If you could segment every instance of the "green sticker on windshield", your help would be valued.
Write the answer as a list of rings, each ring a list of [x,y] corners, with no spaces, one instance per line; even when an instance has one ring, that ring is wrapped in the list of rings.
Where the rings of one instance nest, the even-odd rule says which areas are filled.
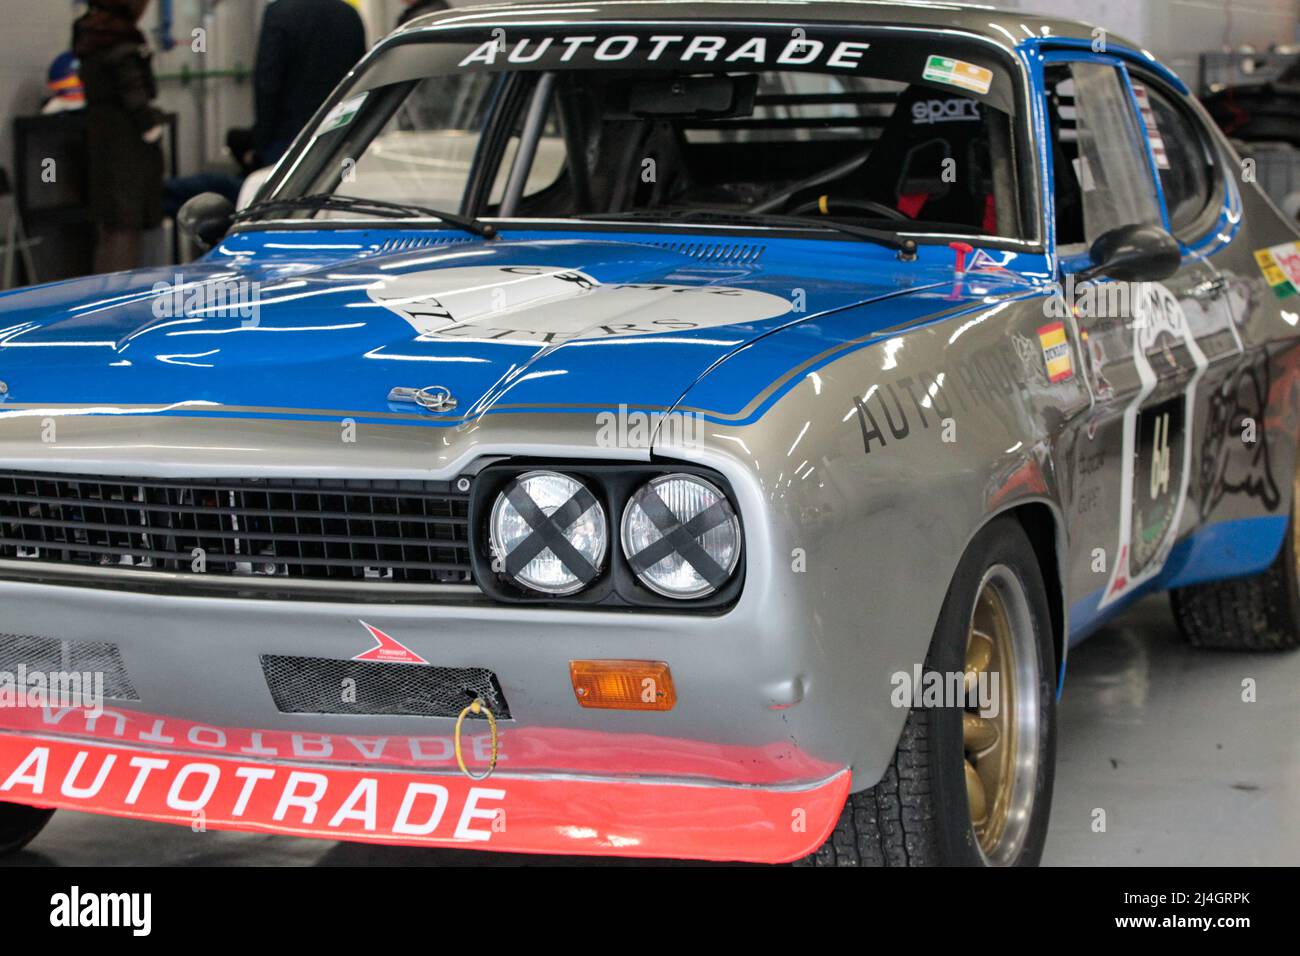
[[[321,135],[349,124],[360,109],[368,95],[368,91],[345,100],[335,105],[327,114],[317,131],[316,135]]]
[[[923,79],[965,89],[981,95],[988,94],[994,76],[992,71],[971,63],[939,55],[930,55],[927,60],[923,73]]]

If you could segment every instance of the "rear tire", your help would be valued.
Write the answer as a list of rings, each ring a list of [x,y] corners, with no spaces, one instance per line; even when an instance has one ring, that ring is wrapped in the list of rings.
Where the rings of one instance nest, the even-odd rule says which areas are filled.
[[[970,723],[978,716],[957,706],[911,708],[893,758],[882,779],[871,789],[851,794],[828,841],[800,865],[829,866],[1037,865],[1044,848],[1054,779],[1056,674],[1050,614],[1041,572],[1027,536],[1014,518],[999,518],[982,530],[967,549],[949,587],[925,663],[926,672],[967,672],[976,624],[989,618],[987,588],[1001,589],[1012,632],[1010,661],[994,658],[1003,688],[1002,710],[1016,721],[1013,732],[1000,731],[999,741],[982,752],[987,756],[1009,738],[1018,742],[996,761],[1013,769],[1005,802],[1000,795],[990,801],[984,786],[968,796],[968,774],[984,777],[984,759],[973,750]],[[987,809],[978,828],[970,807],[982,799]],[[995,821],[1004,803],[1007,815],[1000,826]],[[1031,742],[1028,752],[1021,747],[1022,740]],[[1002,787],[987,788],[1001,795]]]
[[[56,811],[52,809],[39,808],[18,804],[0,802],[0,857],[16,852],[25,846],[40,833]]]
[[[1300,477],[1298,473],[1287,532],[1278,554],[1268,569],[1256,575],[1171,590],[1170,597],[1173,612],[1184,640],[1191,646],[1204,649],[1244,651],[1287,651],[1300,647],[1300,543],[1295,509],[1300,495]]]

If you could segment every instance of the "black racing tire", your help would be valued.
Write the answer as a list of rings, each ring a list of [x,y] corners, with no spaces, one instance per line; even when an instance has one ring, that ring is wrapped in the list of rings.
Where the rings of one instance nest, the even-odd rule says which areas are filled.
[[[968,801],[962,707],[914,707],[909,711],[894,757],[875,787],[851,794],[829,839],[813,854],[799,861],[799,865],[828,866],[1038,865],[1045,845],[1055,768],[1055,736],[1056,668],[1050,612],[1041,571],[1027,536],[1015,518],[1003,517],[990,522],[971,542],[949,586],[924,667],[945,674],[965,669],[966,645],[978,598],[994,569],[1007,568],[1023,592],[1024,623],[1033,630],[1022,639],[1032,646],[1036,660],[1025,662],[1036,672],[1036,679],[1024,681],[1026,700],[1037,707],[1034,722],[1035,764],[1018,785],[1024,794],[1032,794],[1026,820],[1014,841],[986,856],[978,841]]]
[[[1283,544],[1270,567],[1258,575],[1196,585],[1170,590],[1171,607],[1182,637],[1190,646],[1202,649],[1241,651],[1287,651],[1300,647],[1300,582],[1298,578],[1300,555],[1297,539],[1296,504],[1293,496],[1292,512]]]
[[[38,808],[20,804],[0,802],[0,857],[16,852],[24,847],[39,834],[55,813],[54,809]]]

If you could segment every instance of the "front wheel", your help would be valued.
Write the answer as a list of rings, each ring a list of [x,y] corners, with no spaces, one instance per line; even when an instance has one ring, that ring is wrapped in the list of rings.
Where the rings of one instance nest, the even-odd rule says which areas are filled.
[[[912,706],[893,759],[877,786],[851,795],[829,840],[803,864],[902,866],[947,865],[1037,865],[1044,847],[1051,799],[1055,754],[1055,659],[1046,590],[1034,552],[1017,520],[1000,517],[975,537],[954,574],[933,637],[924,669],[945,687],[965,687],[964,699],[944,700],[942,706]]]
[[[0,857],[20,850],[38,835],[53,815],[56,810],[32,807],[18,804],[0,802]]]

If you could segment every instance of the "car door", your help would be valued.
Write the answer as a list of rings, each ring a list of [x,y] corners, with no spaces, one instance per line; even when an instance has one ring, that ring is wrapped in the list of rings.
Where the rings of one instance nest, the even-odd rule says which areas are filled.
[[[1091,263],[1089,249],[1105,232],[1132,224],[1169,228],[1155,161],[1161,151],[1147,115],[1122,63],[1110,57],[1049,56],[1044,75],[1055,213],[1052,231],[1058,256],[1062,296],[1079,338],[1083,371],[1094,401],[1073,441],[1067,508],[1071,522],[1070,593],[1076,630],[1156,577],[1195,510],[1186,508],[1193,471],[1192,427],[1198,389],[1211,363],[1197,329],[1231,325],[1223,282],[1206,259],[1185,247],[1179,271],[1160,282],[1085,281],[1081,274]]]

